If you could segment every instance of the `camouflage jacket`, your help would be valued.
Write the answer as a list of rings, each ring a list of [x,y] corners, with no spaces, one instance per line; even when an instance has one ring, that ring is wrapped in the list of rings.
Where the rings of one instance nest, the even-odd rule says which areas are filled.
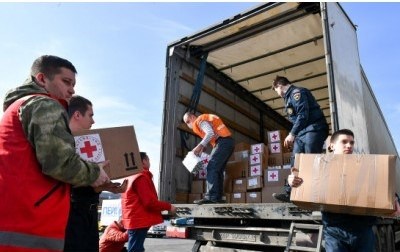
[[[54,99],[49,98],[46,90],[36,84],[32,79],[28,79],[23,85],[9,91],[6,95],[3,105],[4,112],[12,103],[20,98],[30,95],[37,94],[44,94],[48,96],[38,95],[28,99],[21,107],[19,113],[19,118],[21,122],[24,133],[35,151],[37,159],[41,167],[43,173],[58,180],[77,186],[84,186],[92,184],[98,178],[100,170],[97,164],[84,161],[80,157],[75,151],[75,142],[68,125],[69,121],[67,112],[61,103]]]

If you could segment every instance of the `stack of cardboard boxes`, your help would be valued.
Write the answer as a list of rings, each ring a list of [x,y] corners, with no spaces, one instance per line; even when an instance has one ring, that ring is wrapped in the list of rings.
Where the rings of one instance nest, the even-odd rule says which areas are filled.
[[[250,145],[250,144],[242,142],[236,144],[234,152],[230,158],[225,169],[224,184],[224,200],[229,203],[267,203],[278,202],[272,197],[272,193],[282,193],[284,189],[283,187],[290,172],[291,151],[283,146],[283,141],[287,135],[287,131],[282,130],[268,131],[268,144],[260,143]],[[194,176],[191,186],[191,191],[188,195],[187,202],[190,203],[197,199],[201,199],[206,191],[206,168],[200,171],[198,175]],[[206,167],[209,156],[204,159],[204,167]],[[184,197],[179,197],[180,201],[184,201]]]
[[[194,200],[198,200],[203,198],[205,196],[203,195],[206,191],[206,181],[205,181],[207,174],[207,167],[209,159],[209,155],[205,153],[202,153],[201,157],[200,157],[203,164],[203,168],[199,170],[197,174],[195,175],[194,176],[191,186],[191,191],[188,195],[187,199],[188,203],[192,203]]]

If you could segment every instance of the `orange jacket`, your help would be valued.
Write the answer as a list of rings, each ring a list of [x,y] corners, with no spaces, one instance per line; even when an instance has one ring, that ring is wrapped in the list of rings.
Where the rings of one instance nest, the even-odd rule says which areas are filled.
[[[216,115],[212,114],[203,114],[199,116],[196,119],[193,124],[193,129],[194,133],[195,133],[202,138],[204,138],[205,134],[202,130],[200,126],[201,122],[206,121],[211,123],[213,129],[215,134],[213,138],[212,138],[210,142],[212,146],[215,146],[216,139],[219,137],[227,137],[231,136],[231,133],[220,118]]]
[[[152,226],[163,222],[161,211],[171,209],[171,204],[163,201],[159,201],[155,187],[152,179],[152,175],[148,168],[144,167],[144,170],[138,174],[128,177],[128,185],[126,191],[121,196],[122,215],[123,223],[125,229],[131,229],[148,228]]]
[[[62,251],[64,246],[65,227],[66,227],[69,209],[70,193],[70,186],[43,174],[40,166],[36,158],[35,153],[31,145],[27,140],[18,117],[18,110],[25,99],[19,99],[9,106],[2,117],[0,127],[0,193],[1,197],[0,206],[0,251],[27,251],[32,252],[55,251]],[[8,153],[14,153],[10,156]]]

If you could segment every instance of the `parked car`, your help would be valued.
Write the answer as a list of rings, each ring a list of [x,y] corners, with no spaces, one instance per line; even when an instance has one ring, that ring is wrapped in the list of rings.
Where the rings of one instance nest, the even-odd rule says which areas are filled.
[[[149,237],[160,237],[160,238],[165,236],[166,234],[166,232],[167,226],[171,225],[169,220],[164,220],[164,222],[156,225],[154,225],[148,230],[147,235]]]

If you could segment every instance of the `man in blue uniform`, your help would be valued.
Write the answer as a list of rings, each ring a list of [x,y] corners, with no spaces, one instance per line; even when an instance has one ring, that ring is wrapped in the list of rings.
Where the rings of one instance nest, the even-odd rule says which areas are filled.
[[[308,89],[293,85],[286,77],[280,76],[276,76],[273,82],[272,88],[284,99],[286,112],[290,121],[293,125],[288,135],[284,141],[284,146],[293,150],[293,154],[291,160],[291,165],[294,166],[294,155],[297,153],[321,153],[323,149],[323,145],[328,135],[329,128],[324,115],[319,105],[312,94]],[[290,202],[290,193],[291,189],[289,185],[285,185],[285,193],[279,194],[274,193],[273,197],[278,200],[285,202]]]

